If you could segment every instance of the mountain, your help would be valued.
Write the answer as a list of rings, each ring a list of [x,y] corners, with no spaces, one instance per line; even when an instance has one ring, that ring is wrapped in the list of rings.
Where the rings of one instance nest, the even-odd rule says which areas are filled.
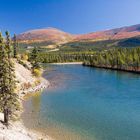
[[[72,35],[69,34],[54,28],[48,28],[46,29],[40,29],[28,31],[18,35],[17,36],[18,41],[27,43],[38,42],[46,42],[55,43],[53,44],[58,43],[58,44],[61,43],[59,44],[64,43],[70,41],[72,39]]]
[[[136,25],[130,26],[119,28],[109,30],[97,32],[90,33],[81,35],[77,35],[75,38],[75,40],[96,40],[94,41],[103,40],[111,40],[109,39],[113,40],[115,39],[119,40],[117,39],[122,39],[134,37],[140,35],[140,24],[138,24]]]
[[[140,24],[136,24],[138,25],[129,26],[108,30],[96,32],[88,33],[87,34],[73,35],[54,28],[40,29],[28,31],[24,33],[22,33],[18,35],[17,36],[18,41],[24,46],[31,45],[31,46],[35,46],[43,48],[54,49],[59,47],[57,46],[61,46],[61,48],[65,50],[65,49],[70,50],[77,49],[78,47],[78,50],[85,49],[85,48],[89,50],[90,49],[97,48],[95,49],[102,48],[111,48],[112,46],[119,47],[135,47],[140,46]],[[49,46],[48,48],[48,45],[52,45],[54,46]]]

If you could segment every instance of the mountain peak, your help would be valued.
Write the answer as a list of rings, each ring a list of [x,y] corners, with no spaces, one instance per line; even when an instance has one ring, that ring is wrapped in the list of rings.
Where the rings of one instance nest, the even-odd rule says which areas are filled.
[[[21,33],[22,34],[30,33],[35,32],[40,32],[47,31],[45,32],[49,31],[53,31],[64,32],[59,29],[51,27],[46,27],[48,28],[42,28],[29,30],[25,32]]]
[[[47,28],[40,29],[30,30],[25,32],[18,35],[17,38],[19,41],[28,42],[34,42],[32,41],[37,42],[46,41],[59,44],[60,43],[64,43],[70,40],[71,40],[72,36],[71,34],[67,33],[55,28],[49,27]]]

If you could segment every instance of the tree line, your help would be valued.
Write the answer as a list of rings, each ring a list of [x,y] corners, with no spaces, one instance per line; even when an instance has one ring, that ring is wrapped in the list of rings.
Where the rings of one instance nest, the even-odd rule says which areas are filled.
[[[86,52],[49,52],[51,53],[43,52],[38,52],[35,60],[34,57],[31,56],[34,56],[36,54],[34,48],[32,52],[32,54],[31,52],[29,56],[30,60],[33,60],[42,63],[57,63],[72,62],[77,62],[87,60],[87,59],[90,55],[94,54],[94,52],[86,51],[88,52],[84,51]]]
[[[89,59],[84,61],[84,65],[86,65],[96,67],[108,68],[113,69],[124,70],[129,71],[140,72],[140,48],[114,48],[116,49],[106,50],[108,51],[97,52],[93,55],[89,57]]]
[[[38,63],[56,63],[73,62],[77,62],[81,61],[85,65],[96,67],[108,68],[112,69],[123,70],[129,71],[140,72],[140,47],[136,47],[138,48],[115,48],[107,50],[99,51],[92,51],[74,52],[49,52],[51,53],[43,52],[38,52],[36,47],[30,54],[29,58],[34,62],[33,66],[36,65],[38,66]],[[34,56],[36,57],[33,57]]]

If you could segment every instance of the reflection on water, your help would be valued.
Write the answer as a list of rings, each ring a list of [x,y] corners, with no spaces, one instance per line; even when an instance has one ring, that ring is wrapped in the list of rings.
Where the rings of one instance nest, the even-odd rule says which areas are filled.
[[[108,70],[98,69],[74,65],[68,65],[64,66],[49,66],[44,74],[45,77],[51,81],[51,85],[49,89],[43,91],[43,93],[36,96],[30,97],[25,101],[24,105],[25,111],[22,116],[24,121],[25,125],[29,128],[41,131],[49,135],[58,140],[140,140],[140,134],[139,132],[140,128],[140,85],[139,87],[140,80],[140,76],[136,74],[127,73]]]

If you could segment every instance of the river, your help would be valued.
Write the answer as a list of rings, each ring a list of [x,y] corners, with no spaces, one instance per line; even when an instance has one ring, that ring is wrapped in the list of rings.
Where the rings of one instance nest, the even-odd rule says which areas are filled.
[[[51,83],[50,87],[41,93],[34,96],[28,97],[25,101],[23,105],[25,110],[22,116],[24,123],[28,128],[43,132],[47,134],[53,138],[57,140],[140,140],[140,75],[131,73],[114,71],[102,69],[95,68],[85,67],[81,65],[50,65],[46,67],[46,71],[44,75]]]

